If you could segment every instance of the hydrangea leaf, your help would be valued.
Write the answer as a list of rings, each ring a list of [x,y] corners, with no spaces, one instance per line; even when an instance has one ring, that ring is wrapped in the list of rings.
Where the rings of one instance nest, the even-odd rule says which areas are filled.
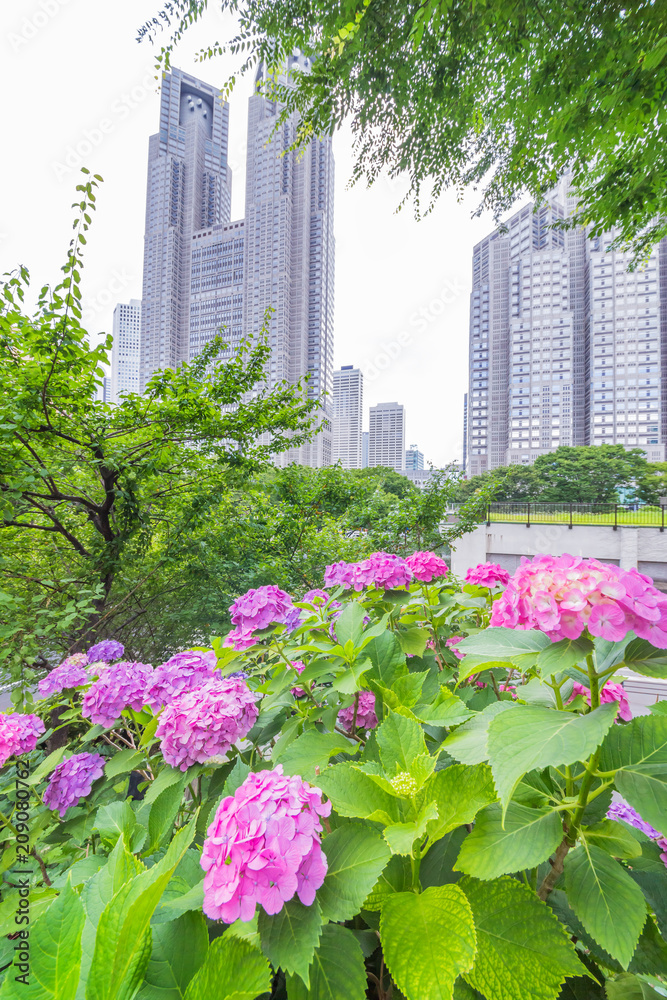
[[[363,623],[365,615],[365,611],[358,602],[353,600],[347,603],[340,615],[336,620],[335,625],[336,637],[340,645],[344,647],[348,641],[351,641],[355,647],[359,645],[363,631]]]
[[[623,665],[640,674],[654,678],[667,678],[667,650],[654,648],[647,640],[638,638],[627,644],[623,658]]]
[[[369,776],[346,762],[326,768],[317,779],[318,785],[331,800],[334,808],[339,815],[345,817],[370,818],[386,823],[402,821],[403,817],[400,810],[400,801],[381,788]]]
[[[104,772],[106,778],[114,778],[119,775],[131,771],[139,766],[145,758],[144,754],[131,748],[127,748],[116,754],[105,763]]]
[[[276,762],[282,764],[285,775],[301,775],[306,781],[316,781],[317,769],[323,770],[327,767],[330,757],[339,753],[356,754],[359,748],[359,743],[348,739],[343,735],[336,733],[323,733],[313,729],[304,733],[286,747]]]
[[[622,973],[606,980],[606,1000],[659,1000],[664,995],[656,991],[647,983],[634,974]]]
[[[429,822],[437,820],[438,810],[435,802],[431,801],[425,803],[415,821],[388,825],[385,829],[383,835],[393,854],[410,855],[415,841],[423,838]]]
[[[618,704],[614,702],[602,705],[584,716],[531,705],[517,705],[512,711],[496,715],[488,727],[488,751],[496,789],[505,810],[516,786],[525,773],[531,770],[586,760],[597,748],[610,728],[617,714]]]
[[[462,725],[444,741],[443,747],[450,755],[461,763],[471,765],[483,763],[488,761],[488,752],[487,748],[488,732],[491,721],[497,714],[518,708],[517,704],[512,701],[495,701]]]
[[[181,1000],[190,981],[205,961],[209,945],[206,921],[202,913],[189,911],[170,922],[152,926],[152,949],[141,988],[136,1000]]]
[[[587,638],[583,636],[576,639],[563,639],[544,647],[537,656],[537,665],[542,675],[549,675],[558,673],[584,661],[594,648],[593,642]]]
[[[378,682],[389,689],[397,677],[407,675],[406,657],[401,648],[395,633],[386,629],[381,635],[373,639],[364,649],[364,656],[369,658],[373,665],[368,677]]]
[[[614,727],[605,739],[602,749],[600,768],[606,771],[618,770],[615,776],[616,789],[645,820],[667,837],[667,715],[652,714],[635,718],[629,725]]]
[[[99,808],[96,815],[95,828],[102,839],[114,845],[123,834],[128,843],[137,824],[137,818],[129,799],[112,802]]]
[[[349,920],[357,914],[390,858],[390,851],[378,832],[369,825],[362,823],[345,823],[326,836],[322,842],[322,850],[327,859],[327,873],[323,884],[316,894],[325,918],[332,921]]]
[[[457,648],[466,653],[472,653],[480,656],[484,655],[495,660],[501,660],[528,653],[539,652],[551,645],[551,640],[543,633],[534,629],[527,630],[499,627],[489,627],[456,643]]]
[[[288,1000],[362,1000],[366,998],[367,980],[363,957],[359,944],[351,930],[334,923],[324,927],[320,943],[315,950],[310,971],[310,988],[306,987],[300,978],[293,976],[287,976],[287,992]]]
[[[456,764],[435,772],[428,780],[415,798],[415,804],[419,811],[427,801],[434,801],[438,810],[438,816],[428,824],[427,831],[431,842],[435,841],[451,830],[463,824],[472,822],[478,812],[496,799],[496,795],[490,768],[485,765],[468,766]]]
[[[629,874],[640,887],[645,897],[648,901],[655,915],[663,937],[667,940],[667,868],[661,858],[661,849],[653,842],[645,842],[641,844],[642,856],[632,860],[632,865]]]
[[[226,934],[214,940],[210,947],[204,963],[189,984],[184,996],[184,1000],[254,1000],[257,996],[270,991],[271,985],[271,972],[268,962],[248,941]]]
[[[632,859],[641,856],[642,852],[641,845],[637,839],[632,834],[626,825],[610,819],[606,819],[596,824],[582,828],[581,832],[588,844],[594,845],[614,857],[628,859]]]
[[[27,981],[17,982],[15,977],[24,975],[25,969],[18,969],[19,956],[14,957],[14,965],[9,967],[0,993],[0,997],[15,1000],[74,1000],[78,984],[82,950],[81,937],[85,919],[83,906],[69,879],[64,889],[45,913],[41,915],[29,929],[29,956]],[[15,947],[23,943],[18,939],[11,943]],[[14,930],[24,930],[16,925]]]
[[[181,774],[181,780],[173,783],[163,789],[152,804],[148,818],[149,843],[145,851],[146,854],[151,854],[161,846],[172,831],[174,823],[180,809],[186,782],[186,774]]]
[[[646,903],[640,888],[621,865],[604,851],[594,845],[582,844],[566,855],[564,863],[565,885],[569,904],[586,930],[624,969],[628,968],[646,919]]]
[[[484,881],[503,875],[535,867],[548,859],[563,839],[563,829],[558,813],[551,810],[530,808],[511,802],[503,823],[502,809],[499,803],[493,803],[485,808],[477,815],[474,828],[464,841],[455,868]]]
[[[398,640],[402,650],[405,654],[414,655],[421,657],[431,636],[430,630],[422,627],[411,627],[404,631],[398,633]]]
[[[295,975],[302,979],[305,985],[309,987],[309,969],[322,932],[322,914],[317,900],[312,906],[305,906],[295,897],[284,904],[283,908],[276,915],[268,915],[262,908],[259,915],[258,928],[263,952],[275,968],[280,968],[288,975]]]
[[[381,759],[386,772],[391,777],[400,772],[407,772],[414,757],[426,753],[427,749],[422,729],[417,721],[397,712],[390,711],[388,716],[377,730],[376,737]]]
[[[413,713],[420,721],[431,725],[446,726],[453,726],[470,719],[473,713],[447,686],[443,685],[433,701],[428,704],[418,704],[413,709]]]
[[[371,912],[380,911],[386,900],[390,895],[407,891],[411,885],[412,875],[410,862],[407,857],[400,855],[393,855],[379,877],[377,881],[363,903],[362,908]]]
[[[427,888],[422,893],[404,892],[388,896],[383,905],[380,922],[380,933],[385,961],[397,985],[408,1000],[451,1000],[454,983],[458,976],[472,968],[476,949],[475,929],[471,909],[465,895],[456,884]]]
[[[466,876],[458,883],[471,905],[477,936],[477,952],[473,968],[465,974],[465,979],[488,1000],[555,1000],[566,977],[580,976],[586,972],[578,958],[565,929],[548,907],[532,891],[516,880],[506,877],[490,882],[482,882]]]

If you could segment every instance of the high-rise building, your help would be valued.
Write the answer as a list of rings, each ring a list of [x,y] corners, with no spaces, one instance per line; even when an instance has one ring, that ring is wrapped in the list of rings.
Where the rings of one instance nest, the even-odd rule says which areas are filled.
[[[470,370],[467,406],[467,469],[471,476],[504,464],[528,464],[559,446],[610,443],[642,447],[651,461],[661,460],[664,454],[665,428],[660,396],[661,370],[665,363],[661,349],[661,315],[667,331],[667,261],[661,290],[659,269],[667,245],[663,242],[643,270],[628,273],[628,258],[619,252],[604,253],[614,234],[592,240],[581,230],[564,231],[552,226],[571,212],[574,202],[564,180],[542,207],[527,206],[474,248],[470,322]]]
[[[467,463],[468,426],[468,394],[464,393],[463,410],[463,437],[462,460],[462,471],[464,475],[466,473]]]
[[[392,468],[399,472],[405,471],[405,411],[403,405],[396,402],[379,403],[370,408],[368,459],[369,467],[383,466]]]
[[[424,469],[424,455],[418,448],[417,444],[411,444],[405,453],[405,469],[408,471],[418,471]]]
[[[113,341],[111,356],[110,397],[113,402],[118,403],[120,393],[125,392],[139,393],[140,389],[140,344],[141,322],[141,300],[132,299],[127,303],[118,303],[114,308],[112,329]]]
[[[190,301],[189,346],[189,358],[195,357],[212,338],[219,336],[224,340],[223,356],[233,354],[238,348],[243,337],[244,224],[242,220],[223,224],[218,224],[192,235]]]
[[[369,448],[369,431],[362,431],[362,453],[361,468],[367,468],[369,464],[368,458]]]
[[[352,366],[344,366],[333,373],[333,394],[331,419],[333,443],[333,463],[340,462],[344,469],[362,468],[363,377],[361,370]]]
[[[193,233],[230,221],[231,201],[231,174],[228,164],[228,105],[220,99],[219,90],[177,69],[173,69],[162,77],[159,132],[149,138],[149,148],[143,276],[141,342],[141,388],[153,372],[164,367],[175,367],[190,358],[190,293]]]
[[[112,399],[111,388],[111,377],[107,375],[103,377],[102,381],[96,392],[96,400],[106,403],[116,402]]]

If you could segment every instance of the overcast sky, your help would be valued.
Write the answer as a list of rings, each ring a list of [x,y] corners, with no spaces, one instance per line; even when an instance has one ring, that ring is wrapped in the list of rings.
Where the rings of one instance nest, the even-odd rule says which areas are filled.
[[[86,325],[92,334],[110,330],[114,303],[141,297],[143,240],[148,136],[158,130],[159,102],[152,47],[136,41],[137,27],[163,6],[156,0],[116,0],[113,4],[92,0],[6,0],[0,10],[0,69],[8,98],[0,173],[0,273],[25,263],[38,283],[55,283],[68,246],[80,165],[104,177],[85,261],[83,288]],[[346,129],[335,137],[336,180],[335,207],[336,259],[335,366],[352,364],[365,370],[366,429],[369,405],[395,400],[406,405],[406,445],[415,442],[436,467],[461,457],[463,396],[467,386],[468,307],[472,246],[494,228],[490,216],[471,219],[477,196],[472,192],[460,204],[449,191],[429,218],[417,223],[409,207],[395,214],[405,186],[382,178],[370,190],[362,185],[347,187],[353,162],[350,133]],[[174,58],[174,64],[216,86],[224,83],[234,64],[219,59],[198,64],[195,56],[202,45],[229,37],[231,24],[213,8],[201,23],[189,29]],[[239,82],[230,100],[230,162],[233,172],[233,218],[243,217],[247,101],[252,84],[250,77]]]

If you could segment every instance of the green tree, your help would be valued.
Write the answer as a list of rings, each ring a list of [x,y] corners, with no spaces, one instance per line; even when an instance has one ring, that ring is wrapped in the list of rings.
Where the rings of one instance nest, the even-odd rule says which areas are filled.
[[[490,490],[490,499],[494,501],[508,501],[518,502],[537,499],[536,494],[538,490],[535,471],[532,466],[515,465],[498,467],[488,472],[480,474],[459,482],[456,491],[456,500],[462,502],[473,496],[482,488]]]
[[[226,51],[239,55],[244,72],[261,60],[274,70],[297,48],[312,58],[312,73],[297,75],[295,88],[287,90],[270,74],[263,87],[284,102],[286,111],[300,113],[300,140],[331,132],[350,119],[355,139],[356,161],[352,177],[372,182],[382,173],[407,174],[417,213],[430,208],[444,188],[483,188],[478,213],[490,208],[498,219],[526,190],[538,201],[569,168],[580,206],[569,225],[591,225],[595,235],[617,226],[616,245],[642,256],[667,232],[667,115],[663,101],[667,83],[667,38],[664,1],[649,0],[572,0],[557,6],[529,0],[269,0],[222,0],[221,9],[232,11],[240,20],[239,32],[225,43],[205,47],[203,57]],[[183,2],[183,18],[175,36],[176,43],[190,24],[204,13],[209,0]],[[168,66],[173,44],[161,51],[161,64]]]
[[[544,502],[569,502],[576,503],[617,502],[621,499],[630,500],[636,492],[637,484],[645,478],[648,466],[644,453],[637,448],[626,451],[622,445],[602,445],[598,446],[570,447],[562,446],[551,453],[539,456],[534,464],[537,486],[537,492],[534,498]]]

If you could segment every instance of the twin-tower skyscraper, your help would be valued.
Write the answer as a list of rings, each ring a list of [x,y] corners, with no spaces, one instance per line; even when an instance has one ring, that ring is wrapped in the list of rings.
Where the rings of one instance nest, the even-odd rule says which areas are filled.
[[[333,371],[334,243],[334,164],[330,137],[313,138],[305,149],[290,150],[296,138],[297,117],[291,116],[274,129],[282,107],[257,91],[249,100],[244,220],[231,221],[232,174],[229,164],[229,105],[220,98],[219,90],[175,68],[163,76],[159,132],[150,137],[148,167],[141,320],[140,383],[142,390],[153,371],[191,360],[216,334],[224,337],[224,352],[232,355],[242,339],[259,337],[268,307],[273,310],[267,329],[271,351],[268,376],[272,385],[284,380],[293,384],[308,373],[307,394],[321,401],[325,416],[330,412]],[[326,427],[312,442],[283,454],[281,461],[321,467],[332,463],[331,430]],[[309,71],[309,59],[295,54],[289,60],[280,82],[289,84],[295,73]],[[261,83],[263,68],[258,68],[256,83]]]

